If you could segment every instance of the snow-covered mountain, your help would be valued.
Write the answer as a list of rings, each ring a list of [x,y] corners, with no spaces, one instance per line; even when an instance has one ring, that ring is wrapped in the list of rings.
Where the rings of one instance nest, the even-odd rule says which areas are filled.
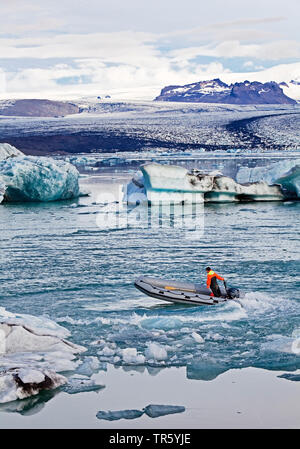
[[[225,83],[218,78],[211,80],[201,81],[191,84],[180,86],[168,86],[163,88],[159,96],[154,99],[157,101],[169,101],[214,103],[237,104],[296,104],[296,101],[283,92],[283,88],[290,89],[289,85],[285,83],[279,84],[275,82],[270,82],[262,83],[257,81],[249,82],[251,81],[238,82],[229,85]]]

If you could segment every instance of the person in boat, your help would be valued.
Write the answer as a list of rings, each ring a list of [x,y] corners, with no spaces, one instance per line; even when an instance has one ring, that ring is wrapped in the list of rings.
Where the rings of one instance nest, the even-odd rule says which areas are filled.
[[[206,268],[207,276],[207,283],[206,281],[207,288],[212,290],[212,292],[210,296],[220,297],[221,296],[221,292],[218,284],[217,279],[224,281],[224,278],[219,275],[215,272],[209,267]]]

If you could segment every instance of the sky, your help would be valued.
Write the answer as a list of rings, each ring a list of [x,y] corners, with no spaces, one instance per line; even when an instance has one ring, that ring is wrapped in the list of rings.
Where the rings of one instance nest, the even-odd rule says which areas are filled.
[[[166,85],[183,84],[219,77],[226,82],[245,80],[274,81],[289,81],[300,77],[300,41],[299,22],[300,4],[299,0],[280,1],[276,0],[252,0],[246,3],[239,0],[180,0],[112,0],[108,1],[96,0],[1,0],[0,11],[2,22],[0,29],[0,98],[68,98],[93,95],[127,98],[153,98]]]

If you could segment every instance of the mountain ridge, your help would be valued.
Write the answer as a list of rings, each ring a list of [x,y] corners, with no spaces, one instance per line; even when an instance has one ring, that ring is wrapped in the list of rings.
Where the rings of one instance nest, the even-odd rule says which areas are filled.
[[[273,81],[263,83],[256,81],[251,82],[247,80],[242,82],[236,82],[231,84],[227,84],[218,78],[210,80],[200,81],[192,84],[167,86],[162,89],[160,95],[155,98],[154,101],[171,101],[209,103],[240,104],[297,104],[297,101],[289,97],[284,93],[280,83]]]

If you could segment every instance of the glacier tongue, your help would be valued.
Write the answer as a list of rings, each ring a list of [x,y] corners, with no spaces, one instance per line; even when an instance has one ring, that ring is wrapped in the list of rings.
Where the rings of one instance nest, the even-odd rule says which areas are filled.
[[[0,201],[39,201],[46,202],[51,201],[71,199],[80,196],[79,181],[79,173],[73,165],[64,161],[56,160],[46,157],[22,156],[16,156],[0,160]]]

